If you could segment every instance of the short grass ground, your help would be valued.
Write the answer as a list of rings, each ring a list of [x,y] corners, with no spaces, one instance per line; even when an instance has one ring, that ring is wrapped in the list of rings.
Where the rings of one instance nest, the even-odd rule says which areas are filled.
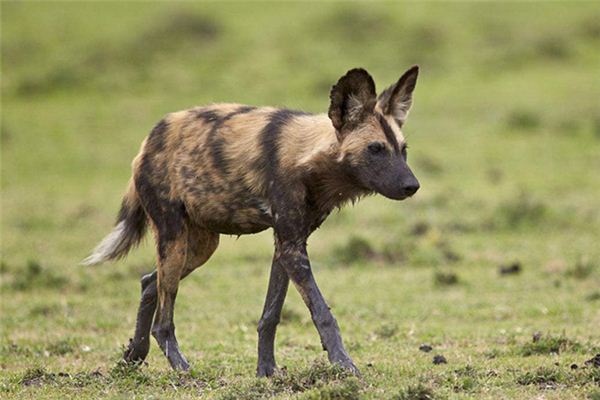
[[[600,366],[589,361],[600,352],[600,90],[600,8],[597,3],[457,4],[318,3],[40,3],[2,2],[2,221],[0,398],[180,398],[251,399],[267,397],[401,399],[460,398],[495,399],[600,399]],[[326,112],[329,86],[350,67],[367,67],[381,90],[415,62],[422,66],[413,112],[405,129],[410,146],[408,158],[423,186],[415,198],[399,203],[373,196],[332,216],[310,240],[309,248],[318,282],[340,324],[347,347],[364,376],[357,380],[328,365],[307,311],[295,290],[290,290],[277,340],[277,360],[283,371],[271,380],[255,378],[257,326],[266,289],[272,249],[271,232],[236,239],[224,237],[215,257],[181,284],[176,311],[177,334],[192,367],[191,373],[173,373],[155,344],[144,367],[129,368],[118,363],[123,347],[132,333],[139,294],[139,277],[154,268],[150,239],[124,262],[89,269],[76,265],[110,229],[129,176],[129,165],[145,135],[163,114],[198,104],[221,101],[288,106],[314,112]],[[444,356],[446,363],[433,364],[434,356]]]

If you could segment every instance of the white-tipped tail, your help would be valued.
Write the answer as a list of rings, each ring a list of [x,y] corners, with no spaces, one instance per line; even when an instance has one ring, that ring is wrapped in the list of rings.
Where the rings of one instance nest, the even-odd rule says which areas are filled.
[[[119,259],[126,256],[131,249],[139,244],[146,231],[146,226],[147,218],[136,192],[133,180],[130,180],[128,190],[123,199],[116,224],[113,229],[96,247],[90,256],[84,259],[81,263],[83,265],[95,265],[106,261]]]
[[[118,223],[113,229],[94,249],[91,255],[84,259],[81,263],[83,265],[96,265],[113,258],[115,254],[119,254],[123,249],[123,247],[126,242],[125,234],[126,232],[126,221],[124,220]]]

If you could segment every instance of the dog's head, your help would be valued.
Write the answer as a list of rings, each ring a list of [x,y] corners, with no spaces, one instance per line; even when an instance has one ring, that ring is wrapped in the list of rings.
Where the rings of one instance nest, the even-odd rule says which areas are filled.
[[[401,130],[412,104],[412,94],[415,88],[418,74],[418,66],[413,66],[401,76],[397,82],[377,96],[373,79],[365,69],[353,69],[347,72],[332,88],[330,96],[330,106],[328,114],[334,126],[340,146],[340,160],[365,189],[379,193],[391,199],[402,200],[415,194],[420,186],[418,181],[407,164],[407,146]]]

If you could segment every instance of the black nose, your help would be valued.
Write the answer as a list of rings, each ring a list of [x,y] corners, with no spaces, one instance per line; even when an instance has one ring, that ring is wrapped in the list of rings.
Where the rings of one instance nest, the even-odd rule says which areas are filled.
[[[409,184],[404,187],[404,190],[407,196],[411,196],[415,194],[418,190],[420,187],[419,183],[418,182],[414,182]]]

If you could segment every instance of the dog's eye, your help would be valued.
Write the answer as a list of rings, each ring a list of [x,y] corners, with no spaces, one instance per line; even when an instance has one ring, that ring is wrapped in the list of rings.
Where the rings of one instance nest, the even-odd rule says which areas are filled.
[[[380,153],[385,149],[385,145],[383,143],[379,142],[373,142],[368,145],[368,149],[371,154],[376,154]]]
[[[407,159],[407,150],[408,146],[406,145],[402,147],[401,151],[401,155],[405,162]]]

